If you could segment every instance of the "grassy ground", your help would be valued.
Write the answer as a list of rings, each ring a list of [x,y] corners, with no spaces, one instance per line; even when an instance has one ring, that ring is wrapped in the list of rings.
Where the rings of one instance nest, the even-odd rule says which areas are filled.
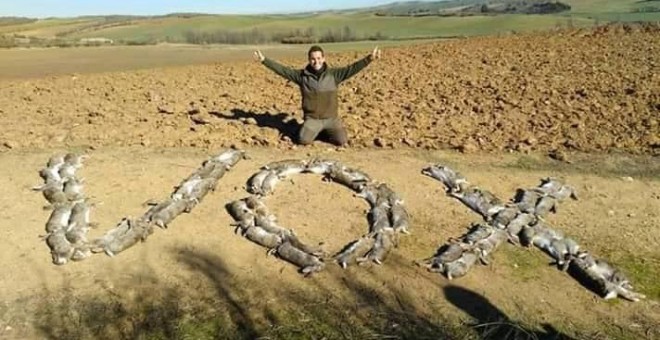
[[[271,34],[284,33],[312,28],[321,35],[329,30],[347,27],[358,36],[372,36],[379,33],[385,37],[397,39],[409,37],[426,37],[468,35],[480,35],[516,31],[525,31],[550,28],[567,24],[567,18],[555,16],[525,16],[517,15],[497,16],[451,17],[447,18],[429,17],[412,18],[398,17],[378,17],[371,15],[359,14],[349,16],[327,15],[289,18],[255,17],[233,17],[217,16],[186,19],[174,18],[152,22],[147,21],[132,26],[120,27],[98,31],[84,32],[72,35],[72,38],[100,36],[116,39],[153,40],[168,38],[174,41],[183,41],[185,33],[189,31],[202,32],[210,32],[221,30],[249,31],[254,29]],[[594,21],[584,18],[574,20],[573,24],[577,26],[591,25]]]
[[[43,198],[13,193],[26,191],[22,184],[36,181],[34,171],[27,171],[51,153],[37,150],[7,153],[0,161],[18,166],[18,170],[5,167],[8,197],[21,197],[20,204],[5,198],[0,207],[10,201],[14,208],[2,223],[15,226],[28,210],[33,214],[21,228],[7,227],[10,247],[0,254],[15,282],[1,282],[12,296],[0,300],[0,338],[45,339],[600,339],[651,338],[658,333],[653,312],[658,300],[658,256],[630,250],[640,246],[630,240],[619,240],[612,246],[607,224],[611,218],[601,216],[593,204],[610,206],[617,196],[629,199],[639,208],[640,199],[629,190],[622,194],[615,189],[618,181],[593,171],[603,162],[597,157],[551,167],[534,156],[509,155],[462,155],[448,152],[400,151],[342,152],[326,151],[353,164],[359,159],[379,160],[381,164],[365,169],[399,188],[412,187],[406,196],[415,224],[414,236],[405,239],[383,266],[341,268],[329,264],[325,272],[303,280],[291,266],[265,255],[265,251],[233,235],[220,203],[243,196],[242,189],[231,191],[243,184],[248,172],[272,157],[273,150],[255,148],[248,153],[255,159],[245,160],[223,178],[220,189],[190,215],[182,216],[170,229],[157,231],[147,242],[113,258],[100,256],[58,268],[49,264],[46,250],[27,237],[43,229],[43,218],[34,212]],[[509,187],[535,183],[540,174],[570,175],[573,183],[599,187],[583,200],[563,203],[561,213],[548,217],[561,229],[583,241],[586,247],[625,271],[637,288],[650,299],[637,303],[602,300],[550,265],[550,258],[535,248],[527,249],[506,244],[494,253],[490,266],[478,266],[465,277],[451,282],[413,265],[411,260],[428,256],[449,235],[459,235],[451,230],[456,223],[477,218],[459,203],[442,196],[437,183],[411,180],[421,165],[439,161],[462,170],[474,182],[504,196]],[[114,221],[116,214],[108,210],[126,211],[167,184],[199,163],[203,151],[187,149],[151,150],[121,149],[115,151],[97,150],[84,170],[91,192],[96,189],[103,204],[93,217],[106,228],[102,214]],[[335,185],[319,189],[318,178],[297,178],[294,184],[279,186],[277,195],[268,199],[285,225],[296,225],[301,232],[324,232],[318,226],[302,224],[319,205],[342,202],[351,195]],[[650,157],[609,157],[617,159],[608,166],[612,175],[626,173],[631,162],[651,173],[658,164]],[[306,199],[299,223],[286,223],[285,218],[296,219],[292,211],[286,212],[294,197]],[[134,180],[146,171],[150,172],[142,187],[128,188],[118,175]],[[637,209],[632,231],[644,233],[642,209]],[[346,218],[355,223],[349,212],[327,217],[329,227]],[[650,180],[640,197],[657,191],[657,180]],[[279,156],[300,158],[310,150],[296,150]],[[338,238],[350,231],[341,229],[328,231]],[[581,220],[576,227],[568,223],[573,215]],[[527,159],[536,159],[536,167],[529,167]],[[582,231],[592,231],[592,238],[581,235]],[[21,281],[28,275],[34,276],[28,284]],[[110,186],[118,187],[114,193],[106,192]],[[354,208],[361,223],[365,217]],[[601,197],[611,198],[600,204]],[[591,217],[585,219],[584,208]]]
[[[43,38],[63,37],[74,40],[83,38],[102,37],[122,41],[149,43],[161,41],[185,42],[187,33],[257,32],[268,37],[275,35],[289,34],[295,31],[311,32],[318,37],[330,31],[335,32],[349,29],[352,35],[359,38],[376,37],[380,39],[401,39],[427,37],[469,36],[540,30],[569,26],[580,27],[613,21],[660,21],[660,12],[636,13],[640,8],[657,7],[657,1],[611,0],[565,0],[572,8],[570,12],[548,15],[514,15],[447,17],[381,17],[369,12],[308,14],[298,15],[201,15],[188,17],[172,16],[149,18],[143,17],[106,19],[102,17],[61,19],[57,18],[39,20],[32,23],[0,27],[0,33],[14,33]]]
[[[572,12],[585,13],[599,13],[628,12],[640,4],[639,0],[565,0],[564,2],[570,5]]]
[[[73,27],[88,23],[93,20],[87,19],[80,19],[72,18],[68,19],[64,18],[52,18],[48,19],[38,20],[31,23],[15,25],[9,25],[0,27],[0,34],[13,33],[29,35],[33,35],[41,37],[53,36],[57,33],[61,31],[67,30]]]
[[[427,306],[432,313],[421,312],[417,307],[415,294],[402,287],[388,285],[385,293],[362,275],[341,275],[326,277],[324,282],[310,282],[310,289],[301,290],[279,285],[267,288],[259,281],[248,282],[234,278],[221,258],[214,254],[178,249],[180,261],[203,278],[197,282],[183,285],[164,282],[146,272],[125,282],[129,293],[125,294],[112,287],[101,287],[91,294],[79,294],[70,289],[46,292],[31,299],[43,301],[24,310],[39,333],[49,339],[350,339],[596,339],[600,337],[621,338],[620,330],[613,328],[597,334],[574,328],[571,324],[552,325],[538,322],[538,317],[523,315],[508,315],[482,294],[458,285],[446,285],[439,288],[446,299],[454,306],[465,313],[467,318],[449,314],[442,304]],[[515,263],[516,269],[512,278],[521,282],[538,280],[538,268],[545,265],[545,258],[542,254],[521,249],[503,249],[498,258],[500,267]],[[337,283],[349,294],[338,295],[325,284],[330,281]],[[269,289],[269,299],[260,296],[260,289]],[[14,311],[13,318],[23,318]]]
[[[541,30],[568,25],[569,19],[559,16],[526,16],[520,15],[456,17],[443,18],[433,17],[408,18],[404,17],[377,17],[369,14],[280,17],[258,16],[204,16],[189,18],[170,17],[161,19],[137,20],[126,25],[106,28],[94,25],[86,20],[49,19],[29,24],[4,27],[1,32],[5,33],[16,32],[26,35],[47,38],[69,31],[65,36],[70,39],[97,37],[144,42],[164,41],[185,42],[185,37],[187,32],[250,31],[255,30],[268,35],[289,33],[298,30],[304,31],[310,29],[318,35],[347,28],[357,37],[370,37],[378,35],[390,39],[401,39],[415,37],[439,37],[481,35],[520,31]],[[593,24],[593,20],[586,18],[571,19],[571,24],[577,26],[587,26]],[[77,32],[74,30],[88,27]]]
[[[68,32],[65,37],[71,39],[102,37],[118,40],[142,42],[154,42],[158,41],[185,42],[187,33],[191,32],[246,31],[256,31],[268,35],[291,33],[296,30],[313,30],[317,36],[348,28],[355,37],[372,37],[377,36],[387,39],[400,39],[416,37],[439,37],[480,35],[539,30],[545,30],[560,26],[593,26],[594,20],[582,15],[570,19],[560,15],[512,15],[456,17],[377,17],[370,14],[336,15],[330,13],[318,16],[269,17],[265,16],[204,16],[189,18],[180,18],[172,17],[146,20],[142,19],[115,27],[97,26],[85,21],[56,19],[51,19],[23,25],[3,27],[2,32],[6,33],[17,32],[27,35],[45,38]],[[89,28],[76,31],[84,26]]]
[[[660,22],[660,12],[640,13],[576,13],[575,16],[578,17],[589,18],[597,21],[602,23],[611,21],[616,22],[637,22],[641,21],[646,22],[650,21],[653,22]]]

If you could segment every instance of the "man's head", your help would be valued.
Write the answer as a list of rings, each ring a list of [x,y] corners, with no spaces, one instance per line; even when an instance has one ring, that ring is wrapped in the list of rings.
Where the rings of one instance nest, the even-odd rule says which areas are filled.
[[[323,66],[325,62],[324,52],[322,48],[318,45],[314,45],[309,49],[308,54],[308,58],[309,64],[313,69],[317,71],[321,69]]]

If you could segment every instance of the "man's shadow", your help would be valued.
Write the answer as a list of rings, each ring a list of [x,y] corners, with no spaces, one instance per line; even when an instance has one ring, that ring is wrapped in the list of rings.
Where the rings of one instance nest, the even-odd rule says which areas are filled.
[[[211,115],[221,119],[243,121],[251,118],[255,120],[257,126],[267,128],[278,130],[280,136],[280,140],[285,140],[287,139],[295,143],[299,143],[299,133],[302,126],[297,119],[293,118],[292,114],[280,112],[278,113],[271,113],[267,112],[263,113],[259,113],[252,111],[246,111],[238,108],[230,109],[230,114],[219,112],[210,112]],[[330,137],[325,132],[321,132],[316,139],[317,140],[332,144]]]
[[[475,320],[472,326],[479,335],[479,339],[572,339],[574,338],[560,332],[550,324],[542,324],[542,330],[532,329],[520,322],[511,319],[488,300],[482,296],[472,291],[456,286],[450,285],[443,288],[448,301],[462,310]]]
[[[278,131],[280,135],[280,139],[284,140],[287,138],[292,141],[297,141],[297,137],[301,126],[291,115],[283,112],[277,113],[271,113],[267,112],[263,113],[257,113],[253,111],[247,111],[237,108],[231,109],[230,114],[219,112],[210,112],[210,114],[220,119],[245,121],[250,118],[255,120],[257,126],[267,128],[274,129]]]

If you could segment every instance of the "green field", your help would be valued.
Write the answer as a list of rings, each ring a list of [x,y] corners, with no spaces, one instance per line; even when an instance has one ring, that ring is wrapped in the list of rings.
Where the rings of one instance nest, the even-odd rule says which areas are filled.
[[[0,34],[15,33],[23,34],[31,32],[46,30],[64,30],[70,27],[90,22],[88,19],[66,18],[54,18],[50,19],[38,20],[30,23],[14,25],[10,25],[0,26]]]
[[[639,6],[641,2],[637,0],[568,0],[562,1],[572,6],[571,12],[579,13],[622,13],[629,12]],[[652,4],[652,1],[648,2]]]
[[[96,29],[92,27],[67,34],[60,37],[72,39],[103,37],[119,41],[151,42],[165,42],[186,43],[186,34],[190,33],[243,32],[250,33],[254,32],[269,35],[294,35],[297,31],[312,32],[316,35],[349,31],[358,41],[379,35],[382,40],[394,40],[416,38],[447,37],[481,35],[551,29],[560,26],[592,26],[595,20],[581,17],[576,18],[554,15],[511,15],[455,17],[379,17],[369,14],[355,14],[347,15],[324,14],[316,16],[290,17],[254,16],[205,16],[190,18],[169,18],[136,20],[121,26]],[[84,28],[89,22],[81,23],[77,20],[47,19],[24,25],[3,27],[3,33],[12,33],[12,27],[20,34],[45,38],[77,28]]]
[[[171,42],[185,42],[185,32],[205,32],[212,33],[219,30],[251,32],[249,31],[267,32],[271,34],[286,34],[299,30],[303,31],[311,29],[320,35],[328,31],[348,29],[359,37],[367,37],[379,34],[388,39],[399,39],[425,37],[446,37],[468,35],[479,35],[552,28],[560,25],[567,26],[569,18],[559,16],[526,16],[520,15],[453,17],[446,18],[430,17],[411,18],[403,17],[378,17],[367,14],[355,14],[346,16],[334,15],[326,15],[290,18],[227,16],[213,16],[185,19],[175,18],[153,21],[147,21],[133,25],[97,31],[89,31],[71,35],[72,38],[96,37],[101,36],[117,40],[130,39],[141,41],[161,40],[165,39]],[[573,19],[573,25],[584,26],[593,24],[593,20],[585,18]]]
[[[279,15],[172,15],[152,17],[110,16],[105,17],[53,18],[15,25],[0,26],[0,34],[43,39],[59,39],[63,41],[74,42],[84,38],[106,38],[118,43],[148,44],[161,42],[182,43],[225,43],[256,44],[278,42],[291,37],[306,37],[323,42],[366,40],[393,40],[483,35],[546,30],[561,27],[582,27],[614,21],[660,21],[660,1],[618,0],[563,0],[572,7],[569,12],[539,15],[517,14],[450,16],[389,16],[375,15],[390,7],[393,14],[396,8],[409,10],[414,3],[401,3],[361,10],[324,12],[313,14]],[[442,7],[446,8],[452,1],[423,3],[424,8]]]

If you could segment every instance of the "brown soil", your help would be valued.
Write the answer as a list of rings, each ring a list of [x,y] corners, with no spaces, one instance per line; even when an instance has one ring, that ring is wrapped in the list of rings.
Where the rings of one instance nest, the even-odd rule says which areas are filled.
[[[560,150],[600,151],[617,150],[635,153],[658,154],[660,149],[660,72],[658,26],[626,28],[615,26],[593,31],[563,31],[558,33],[494,38],[479,38],[385,50],[383,58],[344,84],[341,93],[341,110],[354,147],[373,147],[377,138],[377,145],[433,149],[543,151]],[[255,145],[283,148],[291,147],[300,117],[299,90],[255,62],[228,62],[217,64],[131,72],[52,77],[47,79],[2,82],[0,86],[0,120],[4,129],[2,142],[13,147],[60,147],[71,145],[107,146],[112,145],[190,146]],[[363,55],[357,54],[328,55],[332,65],[344,65]],[[303,66],[304,59],[282,59],[285,64]]]
[[[137,338],[135,331],[162,325],[148,316],[176,319],[181,315],[217,315],[250,335],[277,334],[291,318],[297,325],[324,320],[329,327],[351,327],[353,321],[379,316],[388,322],[373,329],[406,338],[427,329],[429,339],[442,333],[433,326],[445,319],[471,317],[484,324],[493,313],[536,327],[550,325],[570,334],[604,334],[651,338],[659,336],[660,312],[658,283],[660,234],[659,128],[660,93],[657,27],[471,39],[384,51],[384,57],[342,87],[342,113],[352,138],[351,148],[337,150],[319,142],[310,147],[296,147],[287,137],[296,131],[290,116],[298,116],[298,91],[257,64],[229,62],[211,65],[0,82],[0,119],[3,129],[0,159],[0,229],[7,246],[1,251],[0,338],[74,337]],[[292,266],[265,254],[265,250],[232,233],[223,204],[247,195],[242,185],[264,163],[285,158],[307,158],[318,155],[342,160],[387,183],[403,196],[413,219],[412,232],[383,266],[353,267],[345,271],[332,265],[313,278],[303,279]],[[641,303],[605,302],[566,275],[547,265],[547,255],[508,245],[496,252],[491,266],[479,266],[463,278],[451,282],[412,265],[412,261],[429,256],[450,237],[461,235],[478,216],[442,193],[441,184],[419,174],[422,166],[439,161],[459,169],[470,181],[507,199],[520,187],[536,186],[541,176],[561,176],[578,188],[581,200],[564,203],[549,222],[630,274],[637,288],[651,297]],[[91,217],[101,226],[90,233],[96,237],[115,225],[122,216],[142,214],[144,200],[166,198],[176,184],[212,154],[231,144],[246,148],[252,159],[241,162],[220,181],[219,188],[190,214],[181,215],[168,230],[158,230],[150,238],[114,258],[98,254],[82,262],[53,266],[45,243],[38,238],[50,213],[41,209],[46,200],[29,188],[39,183],[38,170],[57,151],[85,151],[92,157],[81,171],[87,195],[98,204]],[[302,175],[279,185],[267,202],[283,224],[296,230],[304,240],[323,242],[333,251],[366,231],[365,203],[337,184],[322,183],[318,177]],[[569,164],[544,157],[550,151],[569,152]],[[332,64],[346,64],[360,55],[329,55]],[[585,154],[574,151],[622,151],[617,155]],[[147,316],[143,325],[130,316],[141,313]],[[195,123],[189,116],[201,116],[208,124]],[[508,154],[503,150],[518,150],[532,155]],[[459,154],[447,149],[456,148],[475,155]],[[288,64],[302,64],[302,60],[284,59]],[[385,147],[374,147],[375,138]]]

